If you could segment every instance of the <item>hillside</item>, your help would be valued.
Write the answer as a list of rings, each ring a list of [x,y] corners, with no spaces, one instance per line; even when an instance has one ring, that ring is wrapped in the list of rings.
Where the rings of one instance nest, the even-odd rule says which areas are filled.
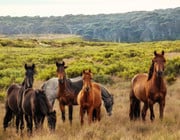
[[[40,16],[32,17],[12,17],[8,16],[4,17],[0,17],[0,34],[4,34],[8,35],[15,34],[73,34],[80,35],[84,38],[90,40],[106,41],[121,42],[136,42],[147,41],[170,40],[175,40],[180,39],[180,8],[174,8],[176,9],[156,10],[148,12],[146,11],[132,12],[121,14],[111,14],[89,15],[68,15],[61,17],[38,17]]]

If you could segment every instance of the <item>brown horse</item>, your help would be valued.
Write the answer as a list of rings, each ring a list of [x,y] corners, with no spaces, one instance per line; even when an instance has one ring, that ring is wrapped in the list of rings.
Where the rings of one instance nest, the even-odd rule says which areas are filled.
[[[66,64],[65,63],[64,61],[60,63],[58,62],[56,62],[57,69],[58,83],[58,88],[57,99],[59,100],[59,104],[62,115],[62,119],[64,123],[65,119],[65,105],[67,105],[69,109],[69,119],[71,125],[72,123],[72,121],[73,117],[72,119],[73,109],[73,105],[77,105],[77,94],[75,94],[74,89],[73,91],[71,87],[70,89],[70,86],[67,77],[66,79],[66,74],[65,69],[68,67],[64,65]]]
[[[92,77],[92,75],[91,70],[84,70],[82,76],[83,82],[83,86],[77,97],[77,101],[80,106],[80,113],[81,121],[81,125],[83,125],[84,121],[84,115],[86,111],[88,116],[88,121],[89,125],[92,121],[96,120],[100,121],[101,103],[101,86],[96,83],[91,81]]]
[[[153,105],[157,102],[159,103],[160,119],[163,119],[163,115],[165,104],[165,99],[166,93],[167,91],[165,82],[163,78],[164,66],[166,61],[164,57],[164,52],[163,50],[161,54],[158,54],[155,50],[154,53],[155,57],[152,60],[152,64],[149,71],[149,74],[138,74],[132,79],[130,97],[130,110],[129,114],[130,120],[136,119],[140,117],[140,102],[141,100],[144,104],[142,111],[142,119],[145,120],[147,110],[150,108],[150,117],[151,121],[153,121],[155,117],[154,114]]]
[[[5,131],[8,126],[8,124],[12,119],[15,114],[16,118],[16,130],[18,133],[19,127],[19,122],[20,124],[21,133],[24,126],[23,116],[21,111],[20,106],[22,99],[22,95],[25,89],[30,88],[34,85],[33,84],[34,78],[33,78],[35,71],[35,66],[33,63],[32,66],[28,66],[26,63],[24,67],[25,69],[25,77],[23,83],[20,85],[16,84],[12,84],[8,89],[7,92],[7,96],[5,106],[6,112],[3,123],[4,129]]]
[[[27,129],[30,134],[32,133],[33,124],[33,120],[34,122],[36,130],[37,128],[42,127],[42,124],[44,120],[44,117],[47,116],[48,124],[50,130],[55,130],[56,122],[56,112],[52,110],[52,107],[49,102],[43,90],[35,89],[37,90],[31,89],[33,88],[28,88],[23,92],[22,101],[22,108],[24,115],[25,113],[25,118],[27,125]]]

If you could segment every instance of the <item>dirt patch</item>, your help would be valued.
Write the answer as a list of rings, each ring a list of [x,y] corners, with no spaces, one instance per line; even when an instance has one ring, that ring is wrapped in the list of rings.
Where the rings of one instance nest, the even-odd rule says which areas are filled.
[[[164,54],[166,55],[166,58],[171,59],[178,57],[180,57],[180,52],[172,52]]]

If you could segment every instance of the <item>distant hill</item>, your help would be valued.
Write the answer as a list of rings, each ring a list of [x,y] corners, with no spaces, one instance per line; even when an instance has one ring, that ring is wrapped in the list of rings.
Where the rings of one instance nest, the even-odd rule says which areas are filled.
[[[86,39],[91,40],[103,41],[126,42],[137,42],[146,41],[169,40],[175,40],[180,39],[180,6],[179,8],[160,10],[156,10],[148,12],[147,11],[131,12],[126,13],[122,14],[110,14],[88,15],[68,15],[61,17],[62,16],[54,17],[55,16],[47,17],[38,17],[40,16],[30,17],[25,16],[23,17],[12,17],[8,16],[4,17],[0,16],[0,34],[12,35],[13,34],[73,34],[80,35]]]

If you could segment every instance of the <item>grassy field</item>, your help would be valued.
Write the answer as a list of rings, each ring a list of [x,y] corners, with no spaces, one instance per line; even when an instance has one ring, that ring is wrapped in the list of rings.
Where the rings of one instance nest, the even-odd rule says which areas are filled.
[[[180,76],[180,41],[145,42],[143,43],[120,43],[98,42],[93,42],[85,41],[80,38],[73,37],[60,39],[28,38],[13,38],[5,38],[0,38],[0,91],[0,107],[1,111],[0,118],[0,124],[3,125],[3,118],[5,113],[4,106],[6,91],[7,87],[12,83],[21,83],[24,76],[24,71],[23,67],[25,63],[36,63],[36,73],[34,87],[37,88],[41,87],[42,82],[56,75],[56,69],[55,62],[58,61],[64,60],[68,66],[67,71],[68,77],[79,76],[82,70],[86,68],[91,68],[94,74],[95,80],[105,85],[105,86],[114,96],[115,101],[113,110],[113,114],[111,117],[107,116],[104,108],[102,105],[102,117],[101,121],[88,126],[86,117],[85,125],[81,128],[79,117],[79,110],[78,106],[74,107],[73,124],[71,127],[67,119],[65,123],[62,122],[58,105],[58,101],[56,101],[55,107],[57,114],[57,125],[55,133],[51,134],[47,127],[47,122],[46,120],[43,129],[33,133],[33,137],[28,137],[25,128],[23,137],[15,133],[15,127],[10,126],[5,133],[0,126],[0,140],[28,139],[37,140],[43,139],[46,140],[52,139],[73,140],[82,140],[86,139],[101,140],[120,140],[118,139],[132,140],[136,139],[141,140],[145,139],[150,140],[176,140],[180,139]],[[166,99],[165,113],[163,121],[160,121],[158,117],[159,115],[158,104],[155,105],[155,121],[152,123],[149,119],[149,111],[145,122],[139,121],[133,122],[135,121],[130,122],[128,117],[129,109],[129,90],[130,80],[134,74],[141,72],[147,72],[151,63],[154,50],[161,52],[161,50],[165,50],[165,57],[167,58],[165,78],[171,82],[168,86],[168,91]]]
[[[87,118],[85,118],[85,124],[82,128],[80,125],[79,114],[79,110],[78,106],[74,106],[74,112],[73,117],[74,117],[72,126],[70,126],[68,120],[64,123],[62,121],[60,115],[60,111],[58,105],[58,101],[56,101],[55,107],[57,114],[57,125],[55,133],[51,134],[48,130],[47,125],[47,121],[45,121],[43,130],[34,132],[32,137],[30,139],[27,135],[25,128],[23,138],[25,140],[29,139],[36,140],[47,140],[51,139],[56,140],[62,139],[63,140],[84,140],[84,139],[88,140],[92,139],[97,140],[120,140],[118,139],[132,140],[136,139],[143,140],[143,139],[150,140],[176,140],[180,139],[180,93],[180,78],[178,78],[174,84],[168,86],[168,91],[167,95],[166,100],[165,112],[163,121],[160,121],[158,117],[159,115],[158,104],[155,105],[155,115],[156,117],[153,123],[149,120],[149,111],[145,123],[139,120],[135,122],[134,121],[130,122],[128,117],[129,107],[129,81],[125,81],[117,78],[115,78],[116,84],[111,85],[106,85],[109,91],[114,94],[115,103],[113,110],[113,115],[109,117],[106,113],[104,108],[102,105],[102,117],[101,121],[93,124],[89,126],[87,122]],[[15,133],[15,127],[9,127],[5,133],[2,128],[1,126],[0,133],[0,140],[7,140],[22,139],[21,136]],[[4,104],[2,101],[0,104],[1,111],[0,118],[0,123],[1,125],[3,120],[4,114]],[[40,83],[34,85],[38,87]]]

